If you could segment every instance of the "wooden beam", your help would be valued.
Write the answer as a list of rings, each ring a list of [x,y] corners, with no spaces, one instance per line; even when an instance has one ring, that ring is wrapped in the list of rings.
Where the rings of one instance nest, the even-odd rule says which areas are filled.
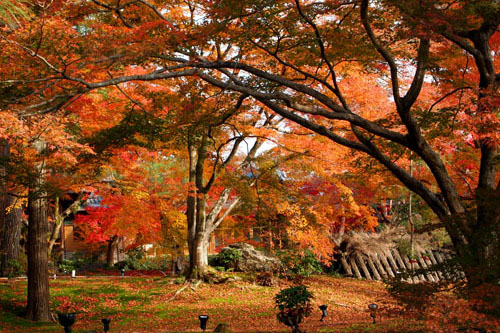
[[[352,277],[353,277],[353,273],[351,268],[345,257],[345,255],[343,252],[342,255],[340,259],[345,272],[347,273],[347,276]]]
[[[437,267],[435,266],[439,265],[439,264],[436,259],[434,255],[432,250],[431,250],[427,252],[427,253],[433,265],[433,266]],[[440,269],[435,273],[438,275],[439,279],[444,279],[444,276]]]
[[[364,274],[367,279],[372,280],[372,278],[368,269],[365,264],[363,257],[358,253],[356,253],[356,258]]]
[[[367,258],[367,262],[373,274],[375,279],[381,281],[379,280],[383,280],[382,279],[373,261],[371,256],[368,256]]]
[[[411,263],[410,260],[407,255],[403,255],[402,258],[408,268],[408,271],[412,274],[414,270],[419,269],[418,263]],[[424,275],[412,275],[413,281],[416,283],[421,282],[419,281],[423,281],[426,279],[422,276]]]
[[[353,260],[353,256],[349,256],[349,262],[354,272],[356,277],[359,279],[363,278],[358,268],[354,259]]]
[[[418,252],[416,256],[418,261],[423,269],[426,270],[428,269],[428,266],[422,256],[422,253]],[[429,272],[425,271],[425,276],[429,281],[434,282],[435,282],[434,276]]]
[[[378,269],[378,270],[384,279],[388,278],[389,277],[388,273],[385,270],[383,266],[380,261],[379,255],[376,253],[374,257],[373,255],[374,262]]]
[[[381,261],[390,277],[393,278],[395,277],[395,275],[390,266],[384,253],[383,253],[379,255]]]
[[[436,251],[435,253],[435,257],[438,263],[441,264],[445,263],[445,261],[441,255],[439,251]],[[447,269],[441,274],[447,279],[451,279],[451,276],[447,273]]]
[[[400,255],[399,251],[396,249],[392,249],[391,253],[392,251],[393,258],[395,258],[400,268],[401,272],[407,273],[410,271],[406,266]],[[413,281],[412,277],[410,277],[405,280],[409,283],[412,283]]]
[[[395,261],[392,255],[390,250],[385,253],[388,261],[392,268],[395,274],[400,270]]]

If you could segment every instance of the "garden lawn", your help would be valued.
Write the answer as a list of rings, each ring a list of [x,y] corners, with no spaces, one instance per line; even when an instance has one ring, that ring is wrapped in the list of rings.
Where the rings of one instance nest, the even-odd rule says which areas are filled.
[[[111,318],[111,332],[200,332],[198,314],[210,315],[207,331],[212,331],[220,322],[229,324],[233,332],[289,332],[289,329],[277,321],[273,298],[280,289],[290,286],[290,283],[282,281],[280,285],[272,287],[264,287],[256,285],[249,279],[220,285],[201,284],[195,292],[188,287],[173,300],[168,301],[182,285],[175,284],[173,278],[163,277],[91,277],[87,278],[50,280],[51,307],[54,311],[62,309],[75,310],[79,312],[73,329],[75,333],[93,330],[102,332],[101,318]],[[423,322],[406,319],[399,314],[399,308],[394,300],[387,294],[382,283],[344,278],[336,278],[324,276],[316,276],[305,280],[305,283],[314,294],[313,312],[300,327],[310,332],[425,332]],[[62,328],[56,323],[38,324],[19,317],[26,303],[26,280],[11,280],[0,284],[0,331],[5,332],[62,332]],[[372,324],[367,305],[373,302],[379,304],[380,310],[377,324]],[[329,304],[328,314],[323,323],[320,322],[321,312],[317,307],[322,304]]]

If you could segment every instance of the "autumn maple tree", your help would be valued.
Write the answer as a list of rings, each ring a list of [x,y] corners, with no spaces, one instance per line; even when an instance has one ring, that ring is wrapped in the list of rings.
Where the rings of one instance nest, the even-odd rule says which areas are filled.
[[[2,160],[2,167],[5,171],[3,180],[6,188],[6,199],[3,204],[6,213],[3,234],[3,244],[11,244],[5,248],[15,247],[19,241],[21,207],[26,205],[28,218],[28,241],[27,245],[28,265],[28,275],[30,279],[28,286],[28,318],[36,320],[47,320],[49,315],[48,290],[48,198],[54,196],[60,189],[59,184],[54,176],[63,170],[69,170],[76,162],[75,156],[83,152],[90,152],[88,146],[80,144],[75,140],[73,134],[66,132],[67,123],[63,117],[54,116],[38,117],[32,117],[27,120],[18,117],[17,110],[3,110],[4,120],[8,119],[9,125],[2,127],[2,137],[4,141],[5,153]]]
[[[85,75],[76,68],[64,72],[58,67],[51,65],[69,83],[79,84],[81,91],[88,91],[124,82],[161,80],[183,76],[195,76],[225,91],[230,90],[246,94],[278,114],[341,145],[363,152],[383,165],[404,185],[422,197],[446,228],[471,283],[496,280],[498,276],[498,209],[492,202],[498,195],[496,164],[498,138],[495,130],[498,126],[495,57],[497,46],[498,6],[493,2],[400,2],[363,0],[351,3],[333,1],[325,3],[292,1],[235,3],[231,1],[219,1],[179,8],[167,19],[153,4],[141,2],[137,7],[127,4],[115,8],[120,14],[115,22],[132,30],[150,28],[149,36],[156,40],[165,32],[164,40],[174,49],[143,50],[142,55],[160,53],[157,57],[163,60],[159,69],[132,76],[122,72],[109,79],[101,80]],[[467,144],[472,145],[478,157],[472,168],[478,171],[474,181],[469,183],[474,189],[471,197],[462,197],[460,183],[464,180],[452,172],[449,157],[467,153]],[[349,78],[358,76],[374,77],[372,81],[363,82],[386,91],[382,110],[370,110],[370,103],[359,103],[349,86]],[[419,179],[407,171],[398,157],[411,153],[429,168],[430,182]],[[429,116],[435,116],[452,126],[454,136],[451,141],[431,129],[435,122],[429,122]],[[127,18],[127,13],[133,17],[145,9],[149,12],[135,21]],[[210,18],[210,24],[196,24],[196,16]],[[467,60],[463,71],[456,68],[461,59]],[[101,3],[96,4],[112,13],[114,7]],[[150,16],[155,18],[154,28],[146,23]],[[170,3],[162,7],[167,13],[174,4]],[[442,151],[443,143],[448,143],[448,151]],[[425,96],[434,96],[434,100],[424,100]]]
[[[178,220],[185,222],[180,211],[185,204],[186,191],[187,185],[183,185],[182,180],[168,161],[161,162],[167,152],[149,152],[144,148],[129,146],[121,149],[115,149],[114,155],[100,167],[103,167],[101,184],[94,186],[92,196],[100,198],[99,207],[86,206],[86,214],[78,214],[74,222],[80,230],[81,237],[89,244],[106,245],[106,261],[109,266],[113,265],[116,254],[116,246],[119,240],[123,240],[127,250],[132,249],[144,244],[161,243],[161,235],[165,233],[165,229],[170,229],[174,226],[178,227]]]
[[[338,234],[354,230],[373,230],[377,223],[374,210],[369,206],[375,198],[373,195],[369,198],[354,192],[344,184],[346,175],[356,170],[347,166],[352,159],[348,150],[332,145],[325,147],[322,138],[304,132],[299,129],[294,129],[294,124],[287,124],[285,133],[280,130],[279,143],[258,156],[248,171],[250,176],[256,179],[255,185],[248,189],[242,190],[242,204],[236,213],[238,217],[237,223],[243,228],[252,229],[254,234],[260,238],[262,244],[271,249],[291,249],[298,252],[310,251],[327,265],[331,264],[331,259],[336,247],[340,245]]]
[[[62,110],[70,113],[88,109],[96,98],[102,99],[98,109],[111,116],[114,104],[107,104],[106,95],[113,91],[136,109],[143,104],[140,94],[159,90],[172,82],[167,97],[182,91],[178,87],[189,79],[197,81],[207,97],[215,92],[234,103],[243,97],[245,105],[254,104],[291,121],[328,141],[364,154],[384,167],[402,184],[422,198],[438,218],[448,233],[470,283],[496,282],[500,275],[499,244],[498,171],[498,60],[500,9],[496,1],[405,1],[335,0],[319,2],[294,0],[240,2],[231,0],[197,1],[139,1],[118,3],[109,1],[40,3],[41,18],[20,29],[3,32],[1,44],[3,50],[2,83],[15,98],[5,105],[14,105],[25,116],[44,116]],[[207,127],[194,127],[196,151],[206,154]],[[150,104],[156,106],[146,111],[165,113],[169,99],[159,93]],[[422,164],[424,170],[417,174],[409,172],[409,159]]]

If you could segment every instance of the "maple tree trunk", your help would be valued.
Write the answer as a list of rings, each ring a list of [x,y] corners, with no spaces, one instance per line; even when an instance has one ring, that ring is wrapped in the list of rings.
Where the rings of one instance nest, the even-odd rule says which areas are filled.
[[[189,224],[190,226],[188,233],[189,256],[190,264],[187,273],[187,277],[192,280],[203,279],[206,267],[208,264],[208,243],[207,239],[210,239],[210,235],[206,229],[206,200],[203,194],[198,196],[200,197],[194,199],[195,206],[191,201],[188,210],[188,217],[195,220]]]
[[[113,266],[115,262],[116,247],[117,241],[118,243],[118,238],[117,236],[113,236],[108,242],[106,256],[106,262],[108,267],[112,267]]]
[[[28,291],[27,318],[36,321],[49,321],[49,287],[48,264],[48,257],[47,236],[48,232],[47,217],[47,200],[44,192],[42,188],[43,182],[43,171],[31,188],[28,198],[28,210],[29,216],[28,220],[29,224],[28,229]]]
[[[188,244],[190,263],[189,268],[186,273],[186,277],[192,280],[204,279],[206,268],[208,264],[208,250],[210,238],[218,226],[239,202],[239,199],[234,199],[222,214],[222,209],[226,204],[230,193],[230,189],[225,189],[219,197],[217,201],[211,208],[209,213],[207,214],[206,194],[197,194],[196,198],[191,195],[188,198],[188,207],[187,211],[188,227]]]
[[[186,272],[186,277],[189,279],[196,279],[200,278],[200,273],[203,273],[203,267],[200,267],[203,261],[199,260],[199,254],[197,254],[197,248],[196,231],[198,223],[197,218],[198,214],[197,213],[197,188],[192,188],[188,194],[187,201],[187,209],[186,213],[187,219],[187,234],[189,257],[189,266]],[[194,136],[189,132],[188,141],[189,165],[189,181],[194,184],[196,183],[197,175],[198,174],[197,169],[198,160],[197,151],[195,144]]]
[[[55,208],[55,225],[50,236],[48,246],[48,257],[50,258],[51,256],[53,247],[57,239],[61,229],[62,224],[64,219],[63,218],[59,213],[59,197],[56,197]]]
[[[460,262],[470,286],[480,285],[485,282],[495,284],[500,278],[500,232],[498,228],[500,221],[500,182],[496,184],[498,160],[498,146],[492,138],[484,137],[474,142],[481,155],[478,183],[475,193],[476,211],[466,211],[460,216],[451,216],[457,220],[456,227],[453,221],[442,221],[448,224],[447,231],[451,234],[458,231],[452,229],[456,228],[464,236],[459,243],[453,242]],[[484,21],[479,29],[468,32],[467,36],[474,46],[472,54],[479,72],[479,92],[477,98],[477,108],[480,115],[498,111],[498,107],[493,107],[488,100],[488,96],[495,96],[498,88],[498,75],[495,71],[492,55],[489,45],[489,40],[500,23],[500,17],[498,13]]]
[[[8,189],[7,172],[5,167],[3,164],[7,162],[10,156],[10,146],[8,142],[0,142],[0,157],[2,164],[0,166],[0,232],[0,276],[7,276],[12,273],[13,268],[9,266],[9,261],[19,259],[19,247],[21,215],[21,208],[9,207],[15,203],[15,197],[8,195]]]
[[[205,274],[206,268],[208,264],[208,249],[210,239],[217,227],[239,202],[239,199],[234,200],[227,208],[225,212],[219,216],[223,207],[226,203],[230,190],[226,189],[211,209],[209,214],[206,213],[207,207],[205,194],[199,194],[197,199],[189,200],[187,219],[195,219],[191,222],[188,222],[188,241],[190,264],[186,275],[189,279],[194,280],[203,279]]]
[[[215,174],[205,185],[203,181],[205,162],[207,154],[207,148],[210,143],[207,135],[198,136],[191,132],[188,138],[189,168],[189,180],[194,186],[192,190],[188,193],[186,214],[188,223],[187,232],[189,255],[189,267],[185,274],[187,278],[193,280],[204,279],[206,267],[208,264],[208,249],[210,237],[224,219],[238,203],[240,199],[235,199],[231,204],[226,207],[231,190],[230,188],[225,188],[219,196],[215,203],[208,210],[207,201],[207,195],[215,178]],[[227,209],[222,213],[223,208]]]
[[[6,213],[4,219],[2,237],[0,241],[0,252],[1,256],[0,265],[0,276],[7,276],[13,273],[13,267],[10,267],[9,262],[12,260],[19,261],[19,243],[21,231],[21,208],[11,208],[9,212]],[[2,210],[10,206],[15,202],[15,198],[7,195],[2,201]]]
[[[500,196],[491,190],[489,198],[481,197],[483,195],[477,195],[477,200],[483,201],[478,204],[476,221],[472,224],[474,227],[468,239],[468,243],[458,249],[460,263],[463,268],[470,286],[476,286],[485,283],[497,283],[500,278],[500,244],[498,226],[500,222],[498,203]]]
[[[59,222],[56,218],[56,225],[55,225],[49,240],[48,249],[48,256],[50,257],[52,253],[53,248],[58,237],[58,235],[61,229],[62,223],[63,222]]]
[[[206,267],[208,264],[208,242],[201,238],[196,238],[191,241],[192,246],[190,247],[189,256],[190,262],[189,269],[187,273],[187,277],[192,280],[203,279],[205,274]]]

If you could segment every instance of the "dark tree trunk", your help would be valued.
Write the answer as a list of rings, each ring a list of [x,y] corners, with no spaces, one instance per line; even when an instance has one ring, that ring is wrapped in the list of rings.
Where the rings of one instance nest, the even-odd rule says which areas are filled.
[[[31,189],[28,199],[28,210],[29,216],[28,220],[29,224],[28,229],[28,293],[27,318],[36,321],[49,321],[49,288],[48,265],[48,253],[47,238],[48,234],[47,215],[47,201],[43,192],[40,186],[37,186],[38,191]]]
[[[19,261],[19,244],[21,229],[21,208],[11,208],[5,215],[3,227],[2,237],[0,241],[0,252],[1,256],[0,265],[0,276],[7,276],[13,273],[14,268],[9,265],[10,260]],[[15,198],[11,196],[6,196],[6,200],[2,200],[3,210],[15,203]]]
[[[21,209],[17,208],[11,207],[15,202],[15,198],[9,195],[8,194],[8,175],[6,166],[9,160],[10,154],[10,144],[4,141],[0,143],[0,233],[0,276],[7,276],[13,273],[13,269],[9,264],[10,260],[19,260],[19,241],[20,237]]]
[[[480,150],[481,157],[478,184],[475,190],[476,208],[475,216],[470,211],[466,217],[470,226],[466,249],[460,257],[461,263],[467,277],[470,286],[481,285],[483,282],[496,284],[500,278],[500,204],[500,183],[494,183],[498,175],[499,155],[498,146],[494,139],[486,137],[475,142]],[[490,39],[497,30],[500,23],[500,9],[495,14],[485,20],[478,29],[467,32],[466,36],[474,46],[472,54],[475,59],[476,65],[480,75],[477,107],[480,114],[484,114],[498,111],[498,106],[490,107],[487,96],[498,96],[499,76],[496,71],[489,43]]]
[[[189,133],[188,146],[189,159],[190,163],[189,168],[189,180],[195,185],[193,192],[189,194],[187,203],[188,233],[189,267],[185,274],[187,278],[193,280],[198,280],[204,278],[206,266],[208,262],[208,242],[204,240],[207,235],[206,202],[206,193],[208,190],[203,183],[203,176],[205,164],[207,148],[209,143],[207,136],[192,133]]]
[[[28,196],[28,242],[27,246],[28,266],[28,287],[27,310],[27,318],[36,321],[49,321],[49,286],[48,263],[48,214],[47,195],[45,185],[45,180],[46,172],[44,159],[42,159],[35,168],[34,173],[30,176]],[[41,141],[37,141],[34,145],[41,157],[46,145]]]
[[[112,267],[114,265],[115,261],[115,256],[117,247],[116,246],[118,240],[118,236],[114,236],[108,241],[106,257],[106,262],[108,267]]]

